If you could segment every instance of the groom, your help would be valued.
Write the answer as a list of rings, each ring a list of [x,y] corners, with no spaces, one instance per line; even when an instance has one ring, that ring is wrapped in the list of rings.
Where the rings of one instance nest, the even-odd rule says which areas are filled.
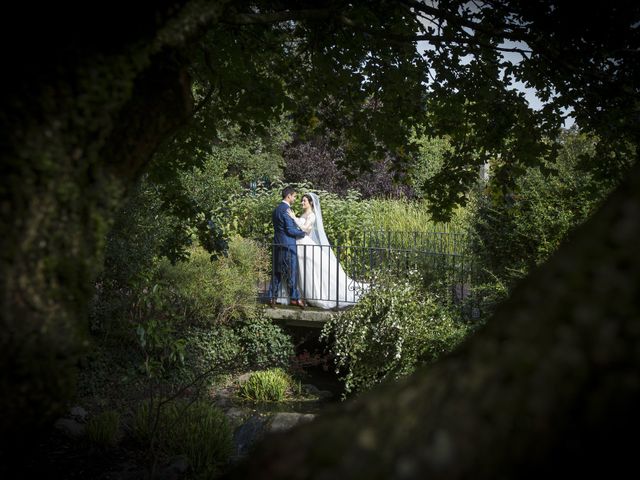
[[[294,188],[288,186],[282,190],[282,201],[274,210],[272,216],[274,231],[274,259],[272,280],[269,291],[270,306],[275,306],[282,279],[284,278],[289,289],[290,303],[305,308],[304,302],[300,298],[297,286],[297,270],[298,266],[296,248],[296,238],[302,238],[305,234],[287,213],[296,199],[297,194]]]

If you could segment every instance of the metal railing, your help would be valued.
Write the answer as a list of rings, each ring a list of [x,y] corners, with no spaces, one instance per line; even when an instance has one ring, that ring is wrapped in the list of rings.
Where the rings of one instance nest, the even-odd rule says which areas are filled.
[[[278,303],[288,303],[291,290],[289,279],[294,278],[299,295],[306,303],[324,308],[340,308],[355,304],[364,292],[369,289],[367,270],[362,268],[366,265],[362,261],[363,247],[350,246],[310,245],[296,245],[294,254],[286,245],[272,244],[263,245],[270,251],[272,268],[269,280],[261,282],[258,288],[260,296],[266,298],[276,297]],[[289,258],[296,255],[297,271],[290,272],[291,264]],[[280,283],[275,281],[279,273]]]
[[[309,305],[337,309],[355,304],[368,289],[373,287],[381,276],[405,277],[409,271],[415,271],[421,275],[427,289],[437,292],[442,299],[467,310],[463,315],[475,318],[478,314],[470,296],[476,275],[473,259],[467,248],[466,234],[458,232],[366,232],[360,245],[296,245],[295,249],[299,272],[295,272],[297,287],[301,298]],[[263,242],[272,257],[270,278],[258,285],[259,297],[266,301],[272,297],[273,286],[277,284],[276,278],[279,272],[281,288],[273,295],[278,303],[287,304],[289,299],[286,279],[291,278],[288,268],[289,262],[283,261],[281,255],[294,254],[283,245]],[[273,269],[274,264],[282,268]]]

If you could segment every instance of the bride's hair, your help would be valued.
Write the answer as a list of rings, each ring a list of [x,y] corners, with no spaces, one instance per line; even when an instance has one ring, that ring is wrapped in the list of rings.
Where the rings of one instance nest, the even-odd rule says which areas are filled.
[[[314,203],[313,199],[310,194],[307,193],[303,195],[302,198],[306,198],[308,201],[310,205],[312,210],[314,210]]]

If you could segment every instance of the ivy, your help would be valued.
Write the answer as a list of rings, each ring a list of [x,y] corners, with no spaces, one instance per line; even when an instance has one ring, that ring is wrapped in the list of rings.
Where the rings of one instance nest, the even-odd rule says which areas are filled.
[[[429,363],[454,348],[470,330],[469,326],[457,320],[455,311],[448,307],[437,294],[424,292],[420,287],[423,282],[416,272],[410,272],[404,280],[382,277],[375,279],[375,287],[363,297],[361,301],[348,311],[334,315],[323,327],[320,338],[330,344],[330,351],[335,360],[336,370],[345,385],[345,394],[365,391],[381,382],[396,379],[411,373],[420,365]]]

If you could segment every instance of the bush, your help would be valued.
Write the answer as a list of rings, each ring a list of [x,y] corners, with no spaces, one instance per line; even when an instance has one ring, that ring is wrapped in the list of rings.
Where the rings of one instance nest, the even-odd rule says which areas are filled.
[[[263,317],[257,317],[249,319],[238,325],[237,332],[247,367],[254,369],[262,369],[274,367],[287,367],[291,359],[294,355],[294,346],[290,337],[278,326],[271,321]]]
[[[116,327],[120,326],[119,322],[129,316],[131,305],[138,301],[138,295],[149,283],[150,272],[153,271],[155,260],[159,255],[167,255],[174,260],[182,256],[185,246],[190,240],[184,228],[176,228],[176,220],[162,203],[156,188],[145,174],[141,180],[130,193],[126,201],[116,216],[113,226],[107,236],[104,250],[104,267],[96,281],[96,291],[90,307],[91,328],[95,331],[110,332],[114,323]]]
[[[363,230],[366,230],[370,224],[371,217],[370,212],[370,203],[366,201],[362,201],[360,194],[354,191],[350,191],[344,195],[337,195],[326,192],[317,191],[320,200],[325,231],[330,242],[334,245],[346,246],[347,245],[357,245],[361,243]]]
[[[268,277],[267,272],[270,267],[270,256],[264,248],[253,241],[236,236],[230,240],[228,256],[218,259],[217,278],[221,310],[218,314],[218,321],[236,320],[251,317],[257,314],[256,292],[258,283],[266,281]]]
[[[289,375],[285,373],[282,369],[278,368],[257,372],[251,375],[247,381],[240,386],[239,394],[241,397],[251,401],[260,402],[276,402],[284,400],[288,391],[294,390],[294,382]]]
[[[341,196],[314,188],[308,183],[292,184],[298,191],[298,203],[293,205],[293,209],[297,214],[301,214],[300,201],[303,194],[310,191],[317,193],[321,201],[325,231],[332,244],[346,245],[354,238],[361,238],[363,228],[367,225],[370,218],[369,211],[369,204],[360,200],[361,196],[356,191],[351,191]],[[272,212],[281,200],[280,192],[284,184],[276,183],[269,189],[262,188],[253,193],[240,195],[231,202],[232,217],[238,234],[271,243],[273,237]]]
[[[340,195],[344,195],[351,191],[357,191],[361,195],[367,198],[378,197],[405,197],[415,195],[414,189],[404,182],[398,182],[394,181],[393,169],[394,159],[390,154],[371,163],[370,170],[359,172],[355,176],[345,175],[344,166],[344,152],[342,148],[331,146],[327,137],[315,137],[303,142],[298,141],[290,144],[285,149],[284,156],[286,164],[285,171],[285,181],[290,182],[309,181],[323,190]],[[342,162],[342,168],[338,166]]]
[[[291,359],[294,355],[294,348],[291,338],[278,326],[271,321],[262,317],[255,317],[236,323],[231,326],[219,325],[212,327],[190,326],[183,331],[186,345],[186,359],[185,364],[189,370],[180,373],[182,380],[208,372],[214,373],[229,372],[250,369],[266,369],[274,367],[288,367]]]
[[[266,250],[253,241],[234,236],[229,243],[228,255],[214,258],[200,246],[190,247],[188,259],[173,264],[166,258],[156,259],[155,264],[137,278],[130,280],[126,288],[113,289],[98,285],[98,294],[92,306],[92,316],[103,325],[109,325],[109,331],[125,337],[131,328],[153,318],[164,318],[176,324],[180,322],[207,324],[226,323],[256,314],[258,307],[256,302],[257,286],[266,279],[269,260]]]
[[[242,192],[229,199],[228,206],[229,209],[227,229],[245,238],[257,239],[263,241],[271,242],[273,238],[272,212],[281,200],[281,190],[284,185],[280,183],[275,183],[272,187],[268,188],[261,184],[253,191],[248,191]]]
[[[402,281],[389,278],[376,280],[375,287],[364,296],[359,303],[349,310],[334,316],[324,325],[320,338],[331,343],[330,350],[334,357],[338,372],[345,372],[341,377],[345,384],[345,394],[363,391],[387,379],[396,379],[413,372],[418,365],[429,363],[455,347],[468,334],[469,326],[455,319],[456,313],[434,294],[425,294],[419,287],[423,281],[414,273]]]
[[[162,260],[159,265],[157,275],[159,281],[168,287],[169,303],[172,304],[175,314],[187,320],[205,323],[225,323],[255,315],[257,310],[256,295],[258,281],[265,279],[268,266],[268,256],[265,250],[252,241],[235,236],[230,240],[228,255],[219,257],[212,261],[210,255],[201,247],[194,247],[188,260],[173,265],[167,260]]]
[[[392,231],[397,232],[427,232],[448,230],[452,226],[460,230],[465,224],[465,210],[459,209],[454,213],[452,225],[435,224],[431,219],[426,202],[401,199],[372,199],[364,200],[358,192],[352,190],[340,195],[317,189],[308,183],[294,184],[300,196],[309,191],[317,193],[321,201],[325,231],[332,245],[362,245],[368,232]],[[230,202],[233,230],[242,236],[270,243],[273,237],[273,229],[271,215],[274,208],[281,201],[280,190],[283,185],[277,182],[270,190],[262,187],[251,193],[239,195]],[[301,215],[300,206],[296,204],[292,208]]]
[[[494,312],[498,305],[504,301],[508,297],[509,293],[507,286],[495,276],[488,275],[484,275],[485,280],[472,287],[470,296],[466,301],[467,305],[462,308],[468,311],[477,309],[477,315],[472,314],[472,316],[479,317],[479,323],[484,323],[488,318],[492,317]]]
[[[89,419],[86,426],[86,432],[88,440],[94,444],[103,447],[111,447],[117,444],[120,428],[120,414],[113,410],[107,410]]]
[[[615,185],[615,179],[604,181],[593,173],[583,170],[581,165],[585,158],[592,162],[597,141],[583,133],[567,132],[563,138],[563,147],[554,163],[543,163],[544,168],[534,167],[528,168],[510,192],[504,192],[499,183],[499,176],[495,175],[482,191],[477,192],[472,219],[474,249],[483,267],[494,275],[509,288],[535,266],[544,262],[570,234],[571,230],[586,220]],[[499,169],[502,165],[497,162],[491,168]]]
[[[186,344],[186,363],[193,374],[197,375],[209,371],[217,373],[224,371],[229,371],[247,364],[238,334],[230,326],[218,325],[210,327],[189,326],[184,332]]]

